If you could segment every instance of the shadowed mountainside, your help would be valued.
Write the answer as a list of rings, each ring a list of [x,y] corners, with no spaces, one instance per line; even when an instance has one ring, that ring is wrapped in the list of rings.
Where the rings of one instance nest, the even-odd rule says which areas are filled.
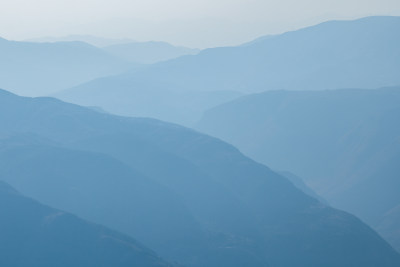
[[[84,267],[135,266],[161,267],[172,266],[159,258],[154,253],[131,238],[95,224],[84,221],[70,214],[50,208],[20,194],[7,184],[0,181],[0,213],[1,217],[0,224],[0,262],[2,266],[25,267],[39,266],[46,267],[55,267],[80,266]]]
[[[1,134],[12,137],[19,133],[26,137],[28,143],[38,142],[39,149],[33,149],[20,141],[14,142],[7,138],[1,151],[2,159],[10,161],[0,168],[0,177],[24,193],[54,207],[63,204],[66,210],[79,213],[83,218],[106,212],[107,205],[96,205],[96,209],[90,210],[94,203],[108,201],[114,209],[110,218],[97,217],[95,221],[132,235],[165,258],[192,266],[397,266],[400,262],[399,255],[381,238],[372,230],[352,215],[327,207],[294,187],[287,179],[246,157],[233,147],[219,140],[179,126],[155,120],[113,116],[48,98],[22,98],[0,90],[0,112]],[[147,220],[153,224],[156,233],[146,232],[146,226],[139,223]],[[144,190],[130,184],[138,181],[149,186]],[[128,215],[133,223],[122,227]],[[79,195],[79,208],[72,201]],[[40,141],[34,141],[32,134],[39,137]],[[153,204],[152,208],[146,205],[146,201]],[[50,188],[53,195],[45,194]],[[132,204],[132,211],[123,208],[128,207]],[[122,171],[136,174],[124,175]],[[47,149],[55,145],[58,149]]]

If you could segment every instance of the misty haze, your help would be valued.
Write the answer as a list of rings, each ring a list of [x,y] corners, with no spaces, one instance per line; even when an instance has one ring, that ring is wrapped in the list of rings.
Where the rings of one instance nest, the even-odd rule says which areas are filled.
[[[0,6],[0,266],[11,267],[289,267],[400,267],[400,2],[393,0],[344,1],[208,0],[134,0],[37,0],[2,0]]]

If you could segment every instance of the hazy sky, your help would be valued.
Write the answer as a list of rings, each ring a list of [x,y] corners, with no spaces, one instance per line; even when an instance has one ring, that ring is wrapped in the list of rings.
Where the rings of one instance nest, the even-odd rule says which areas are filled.
[[[89,34],[107,37],[127,37],[142,41],[147,40],[163,40],[178,44],[195,47],[207,47],[237,44],[247,41],[262,35],[273,34],[295,29],[331,19],[347,19],[373,15],[400,15],[400,0],[0,0],[0,36],[5,38],[18,40],[49,35],[58,36],[73,34]]]

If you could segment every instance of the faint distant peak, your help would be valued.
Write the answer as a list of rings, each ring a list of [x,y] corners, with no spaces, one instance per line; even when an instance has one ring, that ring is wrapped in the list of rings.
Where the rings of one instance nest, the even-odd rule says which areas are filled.
[[[40,42],[38,43],[48,42],[82,42],[87,43],[94,46],[100,47],[104,47],[112,45],[128,43],[135,42],[135,40],[127,38],[108,38],[96,36],[88,35],[67,35],[69,36],[64,36],[58,37],[50,36],[28,39],[24,41],[35,42]]]

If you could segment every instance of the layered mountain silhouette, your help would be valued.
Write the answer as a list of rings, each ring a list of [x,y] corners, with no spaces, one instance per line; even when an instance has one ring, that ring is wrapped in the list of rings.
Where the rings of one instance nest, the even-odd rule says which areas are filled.
[[[129,70],[139,68],[137,64],[130,63],[117,57],[111,55],[107,52],[98,48],[82,42],[37,43],[11,41],[0,38],[0,87],[5,88],[24,95],[34,96],[50,94],[91,80],[99,77],[118,74]]]
[[[274,91],[246,96],[214,108],[208,111],[198,125],[198,129],[232,143],[247,155],[276,169],[288,170],[304,178],[306,182],[332,205],[357,215],[377,229],[400,250],[397,232],[400,230],[396,209],[400,203],[399,189],[400,185],[399,175],[400,171],[400,127],[398,122],[400,117],[400,87],[393,87],[374,90],[364,90],[356,89],[296,92],[292,91]]]
[[[380,236],[358,219],[349,214],[326,206],[299,190],[285,178],[248,158],[230,145],[214,138],[180,126],[150,119],[120,117],[102,113],[49,98],[25,98],[0,90],[0,135],[2,136],[0,178],[6,181],[21,192],[42,202],[78,215],[135,237],[142,243],[152,248],[164,258],[191,266],[399,266],[400,256]]]
[[[315,90],[345,88],[375,88],[400,84],[400,38],[398,32],[400,25],[400,17],[370,17],[352,21],[332,21],[279,35],[268,36],[238,47],[227,47],[204,50],[195,56],[187,56],[153,65],[138,72],[105,78],[80,85],[55,96],[63,100],[87,106],[100,106],[111,112],[123,115],[152,117],[188,125],[197,119],[198,113],[213,104],[215,95],[211,92],[230,91],[246,93],[280,89],[303,90]],[[207,105],[198,105],[196,99],[204,101],[202,97],[198,97],[200,91],[206,91]],[[180,114],[185,114],[188,119],[182,118]],[[201,111],[192,111],[192,106]]]
[[[73,215],[48,207],[20,194],[7,184],[0,181],[0,212],[1,216],[0,225],[0,266],[27,267],[38,266],[49,267],[80,266],[84,267],[117,266],[147,266],[151,267],[172,266],[159,258],[156,254],[128,236],[110,230],[102,226],[84,221]]]

